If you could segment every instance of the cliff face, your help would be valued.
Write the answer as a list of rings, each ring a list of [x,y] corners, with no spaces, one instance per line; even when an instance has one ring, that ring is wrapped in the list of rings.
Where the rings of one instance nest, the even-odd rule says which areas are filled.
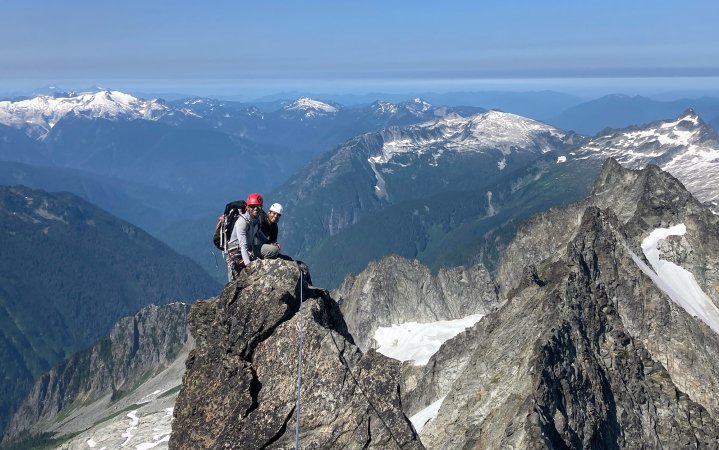
[[[302,321],[303,351],[300,429],[301,448],[387,448],[395,445],[404,448],[422,448],[417,436],[401,409],[399,386],[400,364],[374,352],[364,354],[355,346],[337,305],[326,292],[312,288],[306,266],[291,262],[275,260],[257,262],[242,272],[236,281],[229,284],[216,300],[194,303],[189,318],[189,325],[198,345],[187,359],[187,369],[175,408],[170,448],[290,448],[294,446],[298,348],[298,327]],[[300,291],[305,299],[300,309]]]
[[[373,334],[378,327],[394,325],[412,321],[429,322],[462,318],[472,314],[485,314],[497,307],[497,294],[496,287],[486,269],[481,264],[467,268],[441,269],[434,277],[427,267],[415,260],[410,260],[397,256],[388,256],[377,262],[370,263],[366,269],[357,276],[348,276],[337,290],[333,291],[333,297],[337,299],[350,331],[358,346],[363,349],[371,347]]]
[[[3,444],[8,444],[22,435],[57,431],[61,434],[83,430],[87,425],[63,424],[64,420],[57,420],[60,413],[70,423],[74,415],[69,413],[73,406],[87,405],[105,396],[109,397],[109,403],[113,403],[137,387],[137,383],[172,364],[189,338],[186,323],[189,305],[180,302],[160,306],[150,305],[139,311],[136,315],[122,318],[115,325],[108,336],[102,339],[88,350],[77,353],[40,377],[12,419],[4,437]],[[79,429],[71,430],[63,428],[75,427]]]
[[[641,254],[639,243],[652,229],[684,222],[687,227],[686,237],[680,240],[685,242],[685,262],[705,291],[719,304],[719,259],[716,255],[719,248],[715,236],[716,218],[686,190],[678,180],[654,165],[640,171],[623,169],[616,161],[609,159],[595,182],[590,195],[585,199],[563,208],[553,208],[534,217],[518,230],[517,234],[508,247],[502,259],[498,276],[500,295],[505,296],[521,282],[523,276],[530,276],[536,265],[546,260],[556,260],[562,255],[564,247],[575,236],[585,210],[592,206],[611,211],[622,225],[630,244],[636,253]]]
[[[716,278],[719,219],[691,197],[676,179],[654,167],[635,172],[608,161],[589,198],[567,208],[549,211],[536,217],[522,228],[508,249],[500,272],[501,307],[463,334],[446,343],[429,362],[414,391],[421,393],[421,407],[441,399],[439,413],[422,430],[422,442],[429,448],[717,448],[719,441],[719,337],[709,322],[691,314],[668,294],[666,279],[654,272],[641,247],[653,230],[685,224],[687,233],[658,241],[662,259],[679,261],[716,305]]]

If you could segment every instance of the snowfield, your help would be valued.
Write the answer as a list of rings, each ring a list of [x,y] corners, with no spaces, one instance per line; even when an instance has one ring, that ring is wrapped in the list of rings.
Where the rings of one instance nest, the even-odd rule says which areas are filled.
[[[655,284],[675,302],[692,316],[701,320],[705,323],[714,331],[719,333],[719,310],[698,284],[693,274],[675,263],[661,259],[660,250],[656,247],[660,241],[670,236],[682,236],[686,234],[686,227],[683,223],[667,228],[659,228],[652,231],[642,242],[641,246],[644,254],[650,264],[651,268],[633,253],[630,255],[643,272],[649,276]]]
[[[374,334],[374,339],[377,343],[377,351],[386,356],[402,361],[413,360],[414,364],[419,366],[427,364],[432,355],[438,351],[442,344],[477,323],[485,315],[479,314],[474,314],[461,319],[440,321],[428,323],[409,322],[388,327],[379,327]]]

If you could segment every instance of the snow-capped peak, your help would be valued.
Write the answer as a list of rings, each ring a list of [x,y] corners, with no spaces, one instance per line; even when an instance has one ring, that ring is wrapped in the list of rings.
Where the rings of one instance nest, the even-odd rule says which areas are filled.
[[[696,152],[707,143],[712,144],[712,151],[716,152],[715,146],[716,142],[711,133],[706,133],[706,127],[697,114],[692,110],[688,110],[676,118],[668,120],[657,121],[641,127],[635,127],[616,131],[595,137],[577,152],[589,156],[601,153],[602,159],[611,156],[623,164],[637,168],[653,162],[654,158],[663,157],[669,150],[682,147],[691,152]]]
[[[376,101],[370,106],[373,111],[377,114],[397,114],[399,107],[395,104],[390,102],[384,101]]]
[[[425,101],[420,98],[416,98],[409,102],[405,103],[404,106],[411,113],[418,117],[422,115],[428,111],[431,110],[433,106],[429,103]]]
[[[440,119],[406,127],[399,132],[388,130],[383,133],[384,143],[381,154],[372,157],[373,163],[388,163],[395,155],[408,152],[419,154],[431,151],[438,157],[445,151],[464,152],[482,152],[490,150],[499,150],[506,155],[517,149],[525,149],[531,151],[547,152],[553,149],[549,139],[564,139],[565,133],[546,124],[513,114],[496,111],[490,111],[465,118],[456,114],[449,114]]]
[[[426,110],[432,107],[433,106],[429,103],[420,98],[414,98],[412,102],[414,105],[419,107],[422,109]]]
[[[433,108],[433,105],[419,98],[415,98],[415,99],[397,104],[384,101],[378,101],[372,104],[371,107],[376,114],[396,114],[402,111],[406,111],[415,116],[420,117]]]
[[[303,97],[298,99],[294,102],[283,109],[288,110],[297,110],[306,111],[310,110],[323,113],[336,113],[338,110],[338,108],[332,105],[316,100],[307,97]]]
[[[679,179],[700,201],[711,203],[719,201],[719,144],[715,135],[694,111],[689,109],[676,118],[654,122],[641,127],[634,127],[616,131],[595,137],[580,148],[570,154],[576,159],[598,158],[603,159],[611,156],[624,166],[635,169],[642,168],[649,164],[655,164]]]
[[[17,128],[25,129],[28,134],[34,137],[40,137],[47,133],[58,121],[70,113],[78,115],[111,119],[119,118],[156,120],[169,112],[171,108],[159,100],[144,100],[119,91],[100,91],[75,94],[65,97],[39,96],[30,99],[18,101],[0,101],[0,123]]]

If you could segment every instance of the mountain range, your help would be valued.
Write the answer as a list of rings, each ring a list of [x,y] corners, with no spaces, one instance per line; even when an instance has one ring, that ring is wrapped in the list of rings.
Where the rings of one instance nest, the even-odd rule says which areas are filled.
[[[284,251],[309,262],[316,268],[315,277],[327,286],[336,287],[347,272],[357,273],[369,262],[390,253],[420,260],[434,268],[482,262],[491,270],[496,270],[502,249],[513,235],[515,227],[533,214],[580,198],[587,193],[604,159],[613,156],[628,167],[640,168],[650,163],[657,164],[679,177],[700,199],[712,205],[718,177],[715,161],[719,148],[714,131],[691,109],[672,119],[616,130],[608,130],[591,138],[568,132],[516,115],[492,111],[466,117],[452,115],[404,127],[392,127],[358,136],[314,159],[281,186],[266,196],[270,202],[281,201],[287,209],[280,230]],[[163,233],[171,245],[221,276],[222,271],[216,268],[202,236],[212,219],[208,218],[179,224]]]
[[[107,180],[114,190],[124,183],[128,185],[127,191],[113,194],[113,200],[99,205],[134,223],[150,227],[156,234],[170,223],[202,216],[221,208],[227,201],[253,191],[264,192],[278,185],[309,159],[357,134],[388,126],[415,123],[454,112],[479,112],[481,108],[457,108],[435,107],[419,99],[398,104],[380,102],[361,108],[350,109],[306,98],[287,103],[268,113],[254,106],[203,98],[193,98],[170,102],[140,99],[119,91],[99,91],[79,94],[56,94],[14,101],[0,101],[0,161],[42,166],[42,175],[27,176],[36,188],[66,190],[86,196],[76,185],[90,178]],[[154,223],[131,211],[139,201],[141,209],[153,210],[169,201],[176,206],[166,213],[166,219]],[[89,189],[86,198],[91,201],[102,200],[95,187]],[[22,182],[19,177],[6,175],[4,183]],[[132,198],[132,203],[117,204],[123,196]]]
[[[290,443],[290,376],[276,348],[297,348],[293,331],[302,315],[297,296],[307,289],[310,352],[323,367],[309,366],[308,384],[318,394],[350,407],[332,419],[333,427],[359,426],[351,436],[367,447],[387,445],[395,430],[409,446],[417,446],[416,431],[427,448],[474,447],[581,448],[599,444],[627,448],[670,441],[715,445],[716,332],[719,328],[716,267],[717,158],[719,146],[715,132],[693,110],[645,125],[603,130],[591,138],[502,111],[451,111],[417,100],[402,106],[377,101],[365,125],[381,129],[358,134],[316,157],[266,198],[286,205],[280,228],[284,251],[313,266],[313,281],[304,265],[278,261],[254,266],[217,298],[195,306],[189,320],[200,345],[189,361],[189,372],[175,411],[177,430],[169,446],[250,439],[259,444]],[[37,138],[43,128],[8,128],[8,142],[32,142],[42,159],[1,163],[0,176],[72,185],[130,212],[151,203],[148,187],[160,191],[144,219],[150,224],[174,195],[201,198],[194,190],[131,177],[133,164],[154,163],[136,137],[124,147],[133,151],[114,160],[111,143],[142,130],[164,142],[166,129],[178,139],[198,133],[255,144],[263,129],[280,143],[291,137],[268,132],[273,121],[296,124],[296,137],[360,116],[339,104],[308,99],[289,102],[276,111],[248,108],[256,123],[243,129],[218,122],[239,104],[211,105],[194,98],[197,105],[162,103],[185,113],[132,117],[114,113],[101,117],[69,112]],[[62,268],[51,289],[83,299],[99,285],[113,293],[123,275],[157,274],[178,288],[178,279],[146,265],[149,257],[112,232],[97,239],[92,227],[117,230],[108,215],[67,194],[49,194],[15,186],[7,192],[8,236],[40,235],[39,249],[3,245],[14,265],[0,271],[10,275],[8,287],[27,279],[33,267]],[[485,316],[438,348],[426,364],[397,364],[373,352],[377,332],[404,322],[465,319],[462,312]],[[165,238],[190,252],[207,252],[210,225],[200,220],[204,233],[193,227],[193,222],[172,223]],[[363,367],[362,390],[391,416],[390,427],[377,426],[377,416],[339,378],[346,365]],[[140,231],[123,222],[118,230],[142,242],[196,282],[205,275]],[[27,371],[28,361],[18,365],[28,379],[78,347],[66,346],[63,335],[31,344],[50,355]],[[74,266],[95,256],[110,260],[121,273],[108,282],[92,274],[94,285],[68,278],[68,273],[86,275],[101,263]],[[310,406],[305,438],[318,443],[326,437],[310,423],[326,422],[325,411]],[[44,389],[38,388],[29,410],[51,416],[73,405],[70,397],[51,410],[36,407]],[[105,237],[122,245],[122,250],[76,255],[68,249],[104,248]],[[137,370],[121,383],[133,392],[140,383]],[[382,110],[396,121],[407,119],[406,125],[380,125]],[[53,316],[68,320],[68,311],[58,311],[42,321],[54,325]],[[122,314],[132,313],[144,303],[126,302]],[[28,291],[35,300],[44,282],[39,280]],[[337,286],[346,279],[331,295],[311,285]],[[238,401],[231,409],[218,400],[230,395]],[[460,264],[468,267],[433,273],[429,270]],[[230,388],[218,374],[230,366]],[[139,366],[154,378],[163,368]],[[129,292],[134,300],[157,288]],[[62,301],[72,311],[83,313],[77,303]],[[11,346],[3,353],[10,361],[17,351]],[[175,173],[169,166],[160,178],[171,179]],[[73,153],[65,142],[83,144]],[[237,123],[252,124],[237,111]],[[223,416],[220,422],[204,420],[204,416]],[[13,335],[5,343],[29,339]],[[105,330],[117,317],[109,313]],[[18,288],[7,298],[21,298]],[[63,245],[50,241],[57,233]],[[372,263],[391,252],[397,255]]]
[[[418,125],[367,134],[350,141],[310,164],[273,194],[287,203],[289,220],[282,226],[289,253],[295,252],[319,269],[317,278],[334,287],[347,272],[357,273],[370,261],[392,253],[420,260],[434,267],[481,262],[495,271],[500,251],[512,237],[514,227],[536,212],[580,198],[587,193],[604,159],[615,156],[626,167],[637,168],[656,163],[682,180],[696,196],[716,210],[719,144],[715,132],[690,109],[676,118],[621,130],[612,130],[589,139],[511,114],[492,112],[466,118],[449,117]]]
[[[282,231],[288,252],[297,254],[321,269],[316,272],[324,284],[335,285],[349,271],[360,270],[369,261],[391,253],[431,262],[447,253],[460,250],[468,238],[475,239],[477,235],[459,234],[446,243],[438,242],[448,235],[450,230],[464,224],[468,217],[494,217],[499,205],[521,186],[522,181],[533,178],[543,165],[552,165],[556,159],[555,152],[569,150],[581,137],[520,116],[494,111],[466,117],[455,115],[407,127],[391,128],[357,137],[312,162],[272,194],[272,198],[282,198],[290,212]],[[342,254],[353,255],[351,261],[342,259]],[[420,256],[423,252],[435,256],[425,259]]]
[[[611,157],[627,168],[639,169],[653,163],[677,177],[695,197],[719,214],[719,140],[716,133],[691,108],[673,119],[656,121],[640,127],[633,127],[601,133],[568,154],[565,158],[581,160],[589,159],[602,160]]]
[[[693,98],[687,98],[672,100],[657,100],[641,96],[630,96],[622,94],[612,94],[574,105],[559,113],[554,116],[544,119],[549,123],[566,130],[571,130],[588,135],[593,135],[600,132],[606,128],[624,128],[678,116],[687,109],[693,109],[708,121],[719,116],[719,99],[711,97]]]
[[[331,294],[314,286],[306,265],[282,260],[262,261],[245,270],[215,298],[193,304],[188,317],[189,330],[198,342],[187,358],[187,369],[172,409],[172,433],[168,434],[167,408],[158,411],[163,390],[148,391],[141,381],[131,393],[140,403],[127,406],[124,426],[111,417],[76,436],[67,432],[83,418],[98,418],[86,405],[57,412],[53,427],[76,444],[126,442],[172,448],[256,447],[292,447],[297,417],[301,446],[315,448],[511,448],[552,449],[613,448],[711,448],[718,444],[719,324],[719,218],[690,194],[678,180],[654,165],[630,171],[611,158],[605,162],[586,199],[539,213],[520,227],[504,252],[494,281],[481,266],[442,271],[435,277],[419,263],[392,256],[372,265]],[[478,313],[480,317],[434,344],[428,360],[405,359],[410,349],[423,345],[406,333],[389,334],[392,346],[406,349],[390,358],[384,336],[393,329],[423,322],[430,334],[449,324],[435,321]],[[303,347],[300,415],[295,415],[299,342]],[[127,330],[134,319],[150,334],[161,332],[139,315],[118,328]],[[159,383],[159,371],[150,367],[152,383]],[[143,355],[150,339],[141,333]],[[151,437],[146,431],[154,426],[158,433]]]

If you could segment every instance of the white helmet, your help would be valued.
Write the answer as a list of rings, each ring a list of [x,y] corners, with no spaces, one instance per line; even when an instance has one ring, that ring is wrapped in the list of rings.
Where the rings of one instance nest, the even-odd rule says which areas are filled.
[[[281,204],[277,203],[274,203],[270,206],[269,211],[274,212],[280,215],[282,215],[283,208]]]

